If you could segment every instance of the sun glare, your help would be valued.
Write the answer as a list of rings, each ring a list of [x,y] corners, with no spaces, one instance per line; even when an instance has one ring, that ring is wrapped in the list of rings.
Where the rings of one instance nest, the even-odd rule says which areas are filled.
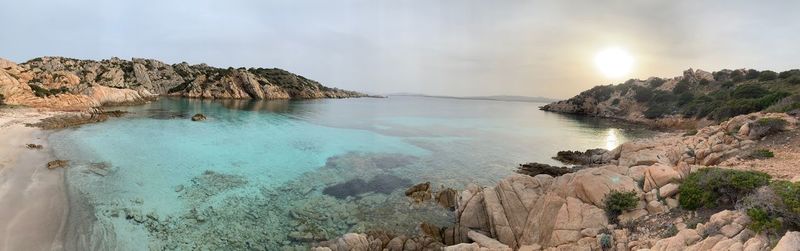
[[[617,78],[624,77],[631,72],[634,60],[632,56],[625,50],[617,47],[607,48],[597,53],[594,60],[598,70],[608,78]]]

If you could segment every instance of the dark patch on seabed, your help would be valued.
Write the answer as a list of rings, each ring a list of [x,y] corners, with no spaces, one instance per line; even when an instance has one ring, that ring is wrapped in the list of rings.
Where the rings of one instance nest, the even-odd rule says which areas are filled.
[[[331,157],[327,159],[325,166],[327,168],[332,168],[343,169],[353,171],[364,171],[387,170],[408,166],[418,160],[418,158],[414,156],[401,154],[379,153],[370,153],[350,152],[345,154]]]
[[[149,109],[147,110],[147,114],[149,114],[149,118],[161,120],[177,119],[181,118],[188,118],[187,114],[181,112],[158,108],[152,108],[154,109]]]
[[[391,175],[382,174],[374,177],[368,181],[366,181],[360,178],[353,179],[345,182],[329,186],[324,189],[322,193],[341,199],[353,196],[353,197],[371,192],[385,194],[389,194],[394,191],[401,188],[406,188],[412,184],[410,180]]]

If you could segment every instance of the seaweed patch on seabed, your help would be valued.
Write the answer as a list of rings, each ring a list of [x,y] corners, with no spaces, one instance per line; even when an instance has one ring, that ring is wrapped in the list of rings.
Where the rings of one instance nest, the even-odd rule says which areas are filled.
[[[442,225],[452,222],[453,213],[432,203],[413,205],[402,195],[408,180],[398,176],[379,173],[388,172],[375,167],[388,167],[373,161],[387,160],[386,156],[361,153],[351,153],[332,158],[325,167],[309,173],[278,187],[262,187],[259,193],[241,194],[239,188],[257,185],[240,176],[208,172],[192,179],[190,183],[176,188],[188,207],[182,214],[162,218],[154,213],[143,214],[136,212],[128,219],[131,223],[145,226],[154,242],[150,245],[153,249],[182,250],[276,250],[287,249],[307,250],[311,243],[332,239],[349,232],[365,232],[369,230],[392,230],[396,234],[413,234],[421,222]],[[358,194],[358,196],[329,196],[321,191],[330,185],[359,179],[371,187],[367,191],[343,189],[343,194]],[[381,181],[389,181],[387,186],[376,185]],[[358,172],[352,170],[366,170],[372,167],[370,171]]]
[[[326,187],[323,191],[323,194],[329,195],[339,199],[343,199],[352,196],[359,196],[368,193],[376,193],[389,194],[398,189],[403,189],[412,185],[410,180],[391,175],[382,174],[374,177],[368,181],[366,181],[360,178],[353,179],[346,182]]]

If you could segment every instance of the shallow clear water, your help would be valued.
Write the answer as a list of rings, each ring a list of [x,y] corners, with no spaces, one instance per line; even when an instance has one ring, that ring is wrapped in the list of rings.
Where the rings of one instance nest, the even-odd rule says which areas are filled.
[[[123,118],[56,132],[49,137],[58,157],[74,161],[66,178],[73,203],[71,218],[80,213],[93,216],[91,221],[73,220],[69,224],[86,224],[110,245],[128,249],[276,249],[334,237],[347,232],[386,228],[401,233],[413,233],[416,225],[423,221],[444,225],[452,220],[452,213],[433,204],[413,205],[402,195],[405,188],[414,183],[429,181],[436,187],[445,186],[459,189],[470,183],[489,185],[513,172],[518,164],[528,162],[556,163],[549,158],[561,149],[582,150],[590,148],[612,148],[633,138],[649,136],[651,132],[603,120],[580,118],[539,111],[537,103],[488,101],[411,97],[393,97],[386,99],[353,99],[297,101],[253,101],[176,99],[166,98],[147,105],[122,108],[132,112]],[[209,120],[193,123],[188,117],[196,113],[204,113]]]

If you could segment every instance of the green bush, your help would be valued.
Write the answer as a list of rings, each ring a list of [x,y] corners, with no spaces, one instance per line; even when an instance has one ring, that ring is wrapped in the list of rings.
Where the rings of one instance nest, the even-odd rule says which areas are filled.
[[[601,250],[611,250],[613,247],[613,240],[611,235],[609,234],[602,234],[598,236],[598,237],[600,244]]]
[[[745,75],[745,78],[748,79],[755,79],[759,78],[761,72],[758,71],[753,69],[749,69]]]
[[[634,99],[639,102],[649,102],[653,95],[653,90],[641,87],[635,86],[639,88],[634,89],[635,92]]]
[[[659,78],[655,78],[650,81],[649,86],[652,88],[657,88],[664,84],[663,83],[667,82],[663,79]]]
[[[780,118],[760,118],[755,122],[757,126],[769,127],[770,132],[775,132],[784,130],[785,128],[788,124],[788,122]]]
[[[774,80],[778,78],[778,74],[776,72],[768,70],[767,70],[760,72],[758,80],[760,81],[769,81]]]
[[[611,104],[612,105],[616,106],[620,103],[620,99],[614,99]]]
[[[685,92],[689,90],[691,86],[689,81],[685,79],[683,79],[676,84],[672,91],[675,94],[680,94]]]
[[[666,105],[658,104],[651,104],[650,106],[644,113],[645,118],[652,119],[663,117],[663,116],[671,113],[670,109]]]
[[[765,210],[761,208],[750,208],[746,210],[747,215],[751,218],[751,222],[747,227],[757,233],[760,233],[766,230],[778,231],[781,227],[781,222],[772,216]]]
[[[751,152],[749,156],[752,158],[761,159],[771,158],[774,157],[774,153],[767,149],[756,149]]]
[[[794,75],[798,75],[796,74],[800,73],[800,70],[796,69],[791,69],[793,70],[789,70],[781,72],[778,76],[778,77],[782,79],[786,79],[791,77]]]
[[[732,94],[732,98],[740,99],[759,98],[769,93],[769,91],[757,85],[749,84],[744,84],[746,85],[741,85],[735,88]]]
[[[604,199],[605,210],[608,217],[609,221],[613,222],[617,222],[617,218],[623,211],[635,208],[638,203],[639,199],[635,191],[626,192],[613,190],[606,195]]]
[[[703,168],[689,175],[679,187],[680,196],[679,201],[682,208],[689,210],[694,210],[702,207],[713,208],[719,205],[732,205],[737,201],[761,186],[768,184],[770,177],[767,173],[752,171],[745,171],[716,168]]]
[[[773,181],[770,187],[779,198],[783,204],[785,212],[782,215],[784,219],[795,227],[800,227],[800,182],[778,181]]]

